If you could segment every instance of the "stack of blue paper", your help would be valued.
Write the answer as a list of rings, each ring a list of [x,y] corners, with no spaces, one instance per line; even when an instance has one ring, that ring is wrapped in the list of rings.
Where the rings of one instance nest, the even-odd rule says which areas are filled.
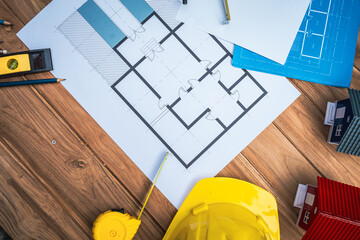
[[[312,0],[308,10],[304,18],[286,62],[285,66],[238,46],[235,47],[234,55],[232,64],[237,67],[279,75],[337,87],[349,87],[351,82],[352,73],[360,22],[360,0]]]

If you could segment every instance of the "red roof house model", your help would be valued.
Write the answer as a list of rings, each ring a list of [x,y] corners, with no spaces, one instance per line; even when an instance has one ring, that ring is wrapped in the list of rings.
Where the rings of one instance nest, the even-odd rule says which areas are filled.
[[[318,177],[318,209],[319,213],[303,238],[303,240],[360,240],[360,188],[341,183],[324,178]]]

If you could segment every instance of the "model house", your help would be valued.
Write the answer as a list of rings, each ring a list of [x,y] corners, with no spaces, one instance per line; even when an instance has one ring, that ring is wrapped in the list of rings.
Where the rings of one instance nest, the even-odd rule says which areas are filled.
[[[353,155],[360,156],[360,90],[348,89],[350,98],[332,103],[328,103],[328,106],[326,115],[325,124],[329,125],[331,126],[328,141],[329,143],[338,144],[337,151]]]

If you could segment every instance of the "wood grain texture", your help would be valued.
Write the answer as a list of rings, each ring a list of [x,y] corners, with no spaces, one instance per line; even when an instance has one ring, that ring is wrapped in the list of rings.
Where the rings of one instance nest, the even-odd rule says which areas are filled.
[[[270,125],[266,130],[262,132],[260,136],[253,141],[242,153],[243,155],[253,166],[272,186],[276,190],[276,194],[283,199],[288,206],[292,206],[298,183],[303,182],[316,185],[316,177],[320,175],[307,160],[292,144],[274,125]],[[276,144],[274,144],[274,139],[276,139]]]
[[[136,215],[142,205],[134,199],[121,183],[116,180],[108,170],[104,168],[90,151],[74,137],[40,100],[28,86],[16,88],[0,88],[0,101],[1,107],[0,122],[1,126],[0,131],[1,140],[7,144],[17,155],[23,156],[25,166],[46,186],[48,191],[53,195],[83,228],[87,230],[90,236],[91,226],[97,215],[106,210],[124,208],[131,214]],[[165,232],[152,217],[145,211],[142,228],[139,232],[139,237],[151,239],[158,239]],[[57,144],[51,144],[54,139]]]
[[[138,213],[151,182],[62,86],[57,84],[31,86],[10,89],[0,89],[0,163],[7,166],[6,171],[0,171],[0,204],[4,202],[6,211],[0,209],[0,223],[10,235],[17,239],[26,239],[33,234],[35,239],[85,239],[90,237],[92,222],[99,213],[108,209],[125,207],[126,211],[134,215]],[[291,80],[303,95],[225,168],[217,175],[237,178],[251,182],[271,192],[277,198],[282,239],[301,239],[304,232],[295,226],[297,211],[292,205],[297,183],[316,184],[316,176],[320,175],[350,184],[359,185],[359,158],[337,153],[332,145],[325,143],[329,128],[323,125],[323,121],[326,103],[347,97],[346,90],[295,80]],[[48,4],[51,0],[0,0],[0,16],[16,24],[14,28],[0,28],[0,38],[6,40],[0,47],[13,51],[27,50],[26,46],[14,35],[43,8]],[[137,239],[160,239],[177,210],[171,204],[156,188],[147,206]],[[354,66],[352,86],[360,89],[359,52],[358,48]],[[25,77],[31,79],[50,77],[48,73]],[[36,235],[36,231],[50,228],[46,236]],[[58,217],[48,206],[55,206],[61,213]],[[17,223],[19,218],[27,227]],[[51,140],[56,140],[56,145],[51,144]]]
[[[63,120],[65,124],[72,133],[97,156],[107,169],[108,168],[122,182],[127,189],[131,189],[131,192],[139,202],[143,202],[146,196],[147,190],[150,186],[151,182],[117,145],[102,129],[68,92],[64,87],[51,85],[36,85],[33,89],[53,113]],[[154,216],[164,229],[167,228],[176,211],[173,205],[169,203],[161,192],[155,189],[147,206],[147,210]],[[27,79],[36,79],[40,76],[46,78],[51,77],[51,73],[28,76]],[[9,19],[18,20],[17,16],[10,14]],[[11,5],[12,9],[11,11],[21,7],[16,5]],[[28,50],[25,46],[20,50]],[[158,202],[164,202],[159,207]],[[17,25],[23,25],[20,21]],[[87,124],[78,124],[82,122]],[[76,126],[75,130],[72,126]],[[19,39],[16,40],[21,42]]]
[[[68,214],[62,207],[33,175],[19,161],[20,157],[10,152],[7,146],[0,142],[0,183],[1,187],[0,194],[0,216],[1,222],[7,224],[4,226],[12,229],[14,239],[34,239],[43,237],[49,239],[84,239],[89,238],[88,231],[80,228],[75,220],[71,218]],[[48,229],[43,232],[42,229]]]
[[[302,95],[306,95],[306,96],[318,109],[324,116],[326,111],[327,102],[340,100],[345,99],[349,97],[348,92],[346,88],[337,88],[319,84],[298,80],[291,79],[292,83],[301,91]],[[353,70],[352,80],[350,88],[360,89],[360,71],[354,67]],[[359,51],[360,53],[360,48]]]
[[[335,151],[336,146],[326,143],[329,128],[323,124],[324,116],[310,100],[304,95],[303,95],[289,107],[290,108],[277,118],[274,123],[278,128],[311,163],[323,176],[358,186],[360,182],[359,167],[359,161],[357,161],[349,155],[343,154]]]
[[[359,72],[360,70],[360,32],[359,32],[357,44],[357,50],[355,56],[354,67],[356,67]]]

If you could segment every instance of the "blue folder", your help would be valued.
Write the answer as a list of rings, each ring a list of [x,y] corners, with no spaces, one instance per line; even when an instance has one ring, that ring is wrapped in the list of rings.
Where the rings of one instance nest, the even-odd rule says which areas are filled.
[[[295,40],[288,57],[285,66],[238,46],[235,47],[234,55],[232,64],[237,67],[304,80],[317,83],[339,87],[348,87],[350,86],[357,41],[360,24],[360,0],[312,0],[298,32]]]

